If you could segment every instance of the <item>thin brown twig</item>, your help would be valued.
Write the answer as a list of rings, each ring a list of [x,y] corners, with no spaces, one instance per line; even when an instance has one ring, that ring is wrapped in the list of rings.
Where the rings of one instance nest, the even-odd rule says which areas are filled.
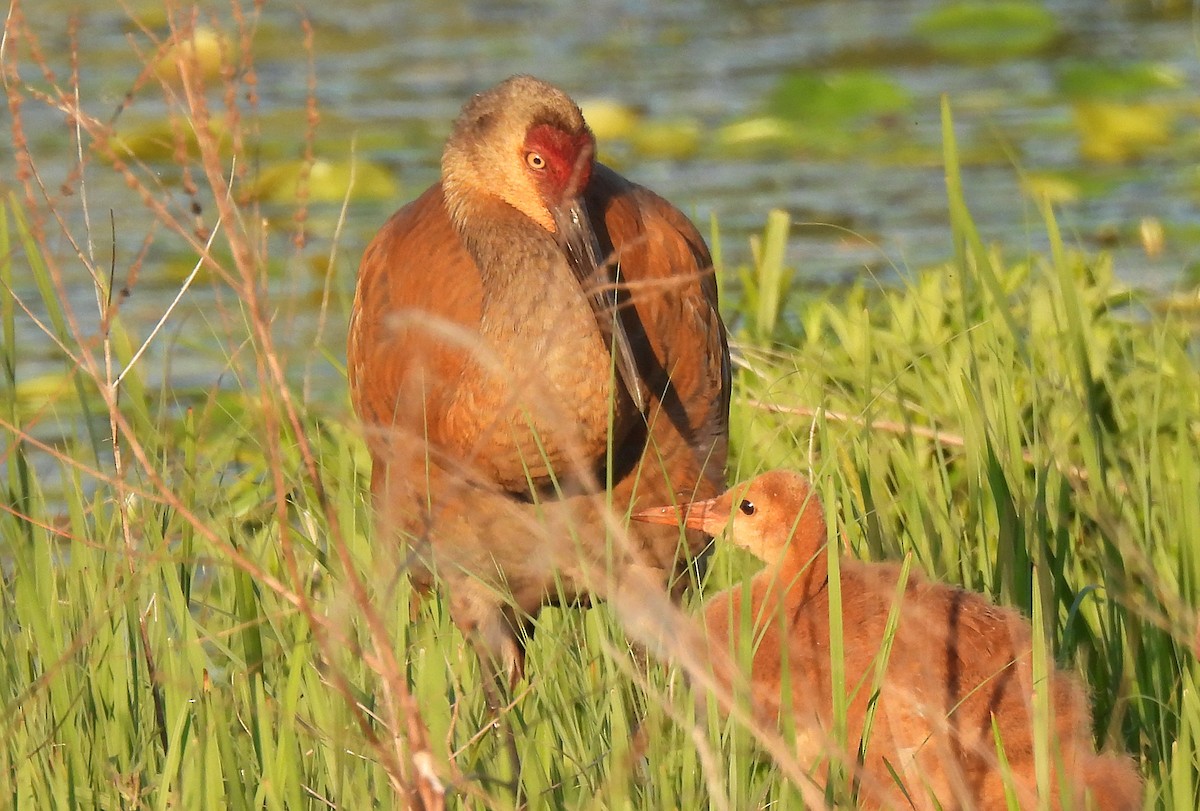
[[[394,722],[403,721],[408,747],[407,759],[397,735],[395,752],[379,751],[396,790],[416,806],[439,809],[444,802],[440,784],[419,773],[414,781],[405,763],[415,766],[413,755],[428,751],[427,732],[395,656],[383,620],[371,604],[365,584],[356,571],[341,529],[339,517],[330,502],[274,344],[256,275],[262,265],[252,251],[241,223],[240,213],[234,206],[217,147],[208,125],[211,118],[200,77],[186,59],[179,64],[186,106],[196,128],[202,169],[214,195],[220,217],[231,225],[225,235],[241,280],[240,290],[259,349],[256,358],[260,365],[262,379],[271,383],[300,454],[306,476],[328,524],[333,547],[341,565],[352,597],[367,623],[385,699]],[[297,607],[307,616],[315,618],[315,613],[301,594]],[[392,723],[393,729],[399,730],[400,723]]]
[[[270,331],[270,317],[261,276],[266,265],[252,239],[243,211],[232,202],[232,187],[244,162],[225,177],[210,120],[203,81],[186,57],[181,60],[179,93],[160,78],[168,108],[181,109],[199,144],[199,168],[215,198],[221,221],[229,225],[223,240],[234,252],[233,274],[212,256],[211,234],[188,224],[188,214],[175,211],[177,199],[138,158],[119,154],[112,137],[113,127],[83,113],[78,92],[65,93],[58,89],[44,57],[33,42],[34,59],[51,85],[47,93],[23,85],[15,65],[6,59],[4,69],[20,178],[33,212],[46,209],[96,283],[96,291],[114,292],[114,273],[105,285],[90,256],[91,244],[77,242],[54,197],[45,187],[23,132],[20,115],[21,97],[29,97],[67,114],[78,130],[78,140],[91,139],[90,150],[106,158],[116,176],[124,179],[157,224],[182,237],[216,275],[238,293],[250,326],[272,443],[267,449],[275,475],[276,511],[283,546],[291,547],[286,518],[288,488],[281,475],[286,468],[278,445],[285,434],[298,445],[306,477],[328,521],[333,544],[348,581],[352,597],[366,619],[373,650],[362,651],[363,660],[381,677],[390,728],[405,735],[392,738],[392,755],[360,716],[360,727],[378,752],[398,792],[432,809],[443,803],[424,737],[424,729],[381,619],[371,606],[364,583],[354,567],[338,521],[325,489]],[[318,614],[306,595],[293,560],[286,583],[274,578],[206,524],[184,504],[155,467],[152,457],[123,413],[116,373],[116,354],[109,339],[111,298],[101,315],[99,342],[102,358],[95,355],[68,298],[65,272],[52,255],[47,256],[48,275],[61,300],[66,329],[76,345],[59,347],[75,360],[75,368],[96,382],[109,417],[111,441],[118,459],[113,477],[89,468],[87,473],[109,482],[120,505],[129,564],[140,557],[127,508],[131,496],[142,489],[128,481],[128,471],[137,466],[155,501],[169,506],[225,559],[280,596],[308,620],[321,646],[352,644],[343,630]],[[197,17],[168,8],[172,36],[157,49],[162,54],[196,28]],[[240,137],[235,75],[225,72],[225,103],[235,138]],[[12,5],[3,48],[8,49],[14,22],[21,23],[19,7]],[[240,17],[241,6],[233,5],[244,44],[253,25]],[[34,221],[29,230],[35,242],[46,244],[43,223]],[[193,164],[189,155],[176,149],[176,161],[187,171]],[[415,789],[407,782],[405,757],[414,769]],[[241,71],[253,98],[252,68]],[[151,62],[146,59],[139,80],[151,74]],[[350,691],[343,677],[339,690],[349,701]],[[250,48],[242,48],[243,67],[248,64]],[[46,334],[56,337],[50,325],[40,326]],[[177,130],[176,145],[183,139]]]
[[[745,405],[767,412],[800,416],[814,419],[820,417],[832,422],[856,425],[865,428],[898,435],[924,438],[946,446],[965,448],[968,442],[963,435],[945,431],[937,428],[889,420],[878,420],[843,412],[829,410],[822,407],[790,406],[768,402],[755,398],[747,398],[742,401]],[[1088,471],[1076,465],[1065,465],[1063,472],[1077,481],[1086,482],[1089,478]],[[1036,457],[1030,449],[1024,448],[1021,453],[1022,459],[1029,464],[1036,464]]]
[[[375,647],[374,656],[364,650],[364,656],[373,658],[385,684],[385,699],[388,694],[387,685],[395,683],[399,670],[391,655],[382,624],[371,609],[365,588],[354,571],[334,513],[325,494],[315,462],[276,353],[258,286],[257,269],[261,266],[245,237],[242,217],[233,204],[230,184],[226,182],[217,149],[208,126],[210,118],[199,75],[185,61],[180,64],[185,101],[191,118],[195,121],[202,168],[209,186],[213,189],[219,216],[232,224],[226,235],[240,278],[240,295],[246,306],[258,349],[255,356],[261,381],[271,380],[275,385],[263,389],[271,437],[278,436],[280,426],[274,425],[271,388],[278,392],[278,399],[300,450],[306,472],[329,523],[333,542],[356,603],[367,617]],[[327,648],[329,626],[321,621],[301,588],[292,591],[297,608],[309,621],[321,646]],[[380,748],[385,768],[397,791],[403,796],[417,797],[408,783],[402,760]],[[278,511],[286,513],[286,489],[280,479],[282,464],[276,453],[276,443],[271,443]],[[352,691],[343,676],[336,672],[332,675],[339,691],[348,698]],[[359,713],[359,726],[369,740],[375,741],[375,734]],[[282,548],[288,548],[287,520],[280,520]],[[289,566],[289,576],[298,584],[298,575],[293,561]]]

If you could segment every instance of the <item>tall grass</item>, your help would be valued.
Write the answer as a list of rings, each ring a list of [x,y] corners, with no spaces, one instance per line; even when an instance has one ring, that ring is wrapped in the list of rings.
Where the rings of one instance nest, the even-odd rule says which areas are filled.
[[[780,749],[740,722],[694,712],[694,694],[672,662],[643,661],[612,608],[546,611],[528,651],[530,678],[505,710],[520,756],[520,774],[505,775],[504,741],[482,697],[480,668],[440,599],[413,596],[394,551],[372,543],[364,492],[366,459],[345,399],[307,397],[314,381],[285,374],[311,358],[277,340],[269,267],[306,221],[304,197],[282,235],[232,189],[254,150],[252,17],[234,7],[229,26],[234,58],[212,87],[185,62],[181,86],[143,74],[137,84],[196,137],[172,152],[179,187],[159,183],[158,169],[114,150],[111,125],[77,107],[78,85],[56,79],[19,13],[9,16],[4,69],[20,176],[0,211],[0,466],[0,559],[4,574],[0,592],[0,791],[12,808],[360,808],[439,803],[439,785],[463,808],[511,808],[517,779],[532,808],[797,808],[814,790]],[[956,257],[888,289],[865,283],[798,301],[784,259],[787,217],[771,217],[753,266],[721,273],[743,284],[726,316],[740,336],[731,478],[778,465],[808,469],[822,483],[832,527],[857,556],[876,559],[911,556],[917,569],[984,592],[1035,617],[1050,657],[1083,675],[1092,691],[1098,743],[1134,751],[1148,780],[1147,808],[1197,808],[1196,604],[1200,578],[1200,376],[1191,333],[1115,282],[1106,259],[1068,250],[1048,209],[1049,256],[1011,256],[981,243],[966,207],[947,115],[948,222]],[[121,178],[145,213],[148,258],[164,243],[202,265],[222,309],[192,316],[188,330],[138,353],[154,326],[125,317],[121,277],[89,246],[98,241],[85,199],[55,193],[22,127],[24,104],[67,110],[77,142],[76,189],[100,172]],[[202,347],[225,364],[222,382],[182,394],[170,386],[172,362]],[[741,579],[754,567],[740,553],[719,551],[707,588]],[[59,373],[32,378],[32,335],[53,347]],[[156,55],[187,39],[197,20],[173,9],[171,36],[150,46]],[[212,104],[233,124],[227,142],[208,134]],[[327,295],[328,321],[347,318],[348,296]],[[333,254],[338,231],[303,233]],[[79,310],[79,286],[94,290],[95,310]],[[316,335],[315,342],[336,359],[341,349]]]
[[[1155,315],[1139,294],[1116,283],[1106,257],[1089,257],[1066,249],[1051,210],[1043,209],[1051,254],[1010,258],[980,242],[964,201],[949,114],[945,133],[950,221],[958,252],[954,262],[916,275],[890,291],[858,286],[802,307],[784,326],[775,347],[748,347],[734,430],[741,474],[766,466],[805,466],[818,450],[818,476],[832,479],[850,544],[863,558],[895,558],[909,551],[928,573],[987,593],[1033,617],[1059,664],[1081,671],[1092,691],[1098,742],[1139,753],[1154,807],[1189,808],[1196,803],[1195,695],[1197,499],[1200,382],[1190,327]]]

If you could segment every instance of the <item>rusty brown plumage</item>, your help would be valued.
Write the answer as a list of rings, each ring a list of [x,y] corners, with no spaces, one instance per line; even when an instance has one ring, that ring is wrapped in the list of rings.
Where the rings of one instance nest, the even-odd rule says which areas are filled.
[[[638,521],[684,525],[716,535],[721,533],[768,564],[748,584],[735,586],[706,601],[704,618],[718,684],[735,693],[742,687],[732,662],[748,644],[750,703],[762,723],[775,724],[787,707],[794,716],[801,764],[814,765],[831,758],[846,760],[860,785],[859,803],[866,808],[903,808],[945,808],[1007,810],[1006,780],[1020,808],[1037,807],[1033,722],[1032,628],[1012,609],[996,606],[980,595],[908,574],[898,606],[899,616],[882,680],[876,678],[889,617],[900,589],[902,566],[839,559],[848,756],[834,745],[827,527],[820,501],[802,475],[773,470],[707,501],[635,512]],[[1082,684],[1071,674],[1055,670],[1050,681],[1055,769],[1050,807],[1063,808],[1058,784],[1070,787],[1070,807],[1128,811],[1141,807],[1141,781],[1130,759],[1116,754],[1096,754],[1091,742],[1090,711]],[[872,703],[875,714],[861,763],[855,763]],[[1003,743],[1004,768],[994,740],[997,734]],[[898,787],[893,773],[903,782],[912,806]]]
[[[617,579],[631,567],[655,573],[663,584],[683,566],[677,530],[640,526],[628,533],[628,543],[609,541],[611,521],[633,506],[712,496],[721,488],[726,449],[729,391],[729,359],[709,253],[692,224],[667,202],[594,161],[594,140],[575,104],[558,89],[530,77],[515,77],[468,101],[445,148],[442,180],[393,215],[366,250],[361,263],[348,338],[348,375],[354,407],[363,424],[373,463],[371,487],[377,515],[377,542],[397,544],[411,552],[415,580],[427,588],[437,576],[447,584],[454,619],[511,678],[523,667],[519,631],[545,604],[606,594],[596,575],[601,568]],[[688,555],[695,555],[707,540],[703,533],[690,533]]]

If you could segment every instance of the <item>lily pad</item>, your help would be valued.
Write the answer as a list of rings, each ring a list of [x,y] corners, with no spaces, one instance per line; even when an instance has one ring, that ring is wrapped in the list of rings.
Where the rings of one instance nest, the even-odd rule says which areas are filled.
[[[1059,33],[1059,25],[1053,14],[1039,4],[1030,2],[963,2],[937,8],[915,23],[915,34],[937,53],[948,58],[969,61],[989,62],[1041,52],[1053,43]]]
[[[630,138],[632,148],[643,157],[670,159],[682,159],[692,156],[697,150],[700,142],[701,130],[699,123],[691,119],[675,119],[644,122],[633,131]]]
[[[26,413],[32,413],[50,407],[69,413],[78,413],[80,409],[74,372],[50,372],[23,379],[17,383],[15,393],[18,406]],[[94,391],[94,387],[85,379],[85,387],[89,395]]]
[[[721,127],[716,133],[716,146],[718,150],[735,154],[754,155],[785,151],[795,147],[798,143],[796,125],[775,116],[759,116],[732,122]]]
[[[1058,77],[1058,85],[1065,95],[1077,99],[1139,100],[1149,93],[1157,91],[1176,89],[1183,86],[1184,78],[1181,71],[1171,66],[1152,63],[1111,64],[1074,62],[1063,68]]]
[[[627,139],[635,130],[642,118],[632,106],[610,98],[593,98],[580,102],[580,107],[585,119],[598,141]]]
[[[184,152],[190,157],[199,156],[199,146],[195,131],[189,122],[177,122],[167,119],[132,126],[117,133],[108,142],[116,157],[130,157],[149,162],[171,160],[176,154],[178,147],[177,140],[181,138]],[[209,130],[223,152],[229,143],[227,126],[220,120],[209,120]]]
[[[896,113],[911,108],[912,96],[904,87],[881,73],[872,71],[848,71],[834,73],[802,72],[784,76],[767,99],[767,113],[781,119],[811,125],[843,123],[858,118]]]
[[[311,165],[304,198],[312,202],[340,202],[348,196],[353,200],[373,200],[394,198],[398,195],[399,187],[392,175],[385,167],[365,161],[338,161],[317,160]],[[293,203],[300,199],[305,166],[303,161],[295,160],[268,168],[250,186],[246,194],[252,199],[274,203]]]
[[[1170,140],[1177,112],[1167,105],[1154,103],[1126,104],[1107,102],[1078,102],[1073,105],[1074,116],[1080,142],[1080,155],[1087,160],[1100,163],[1119,163],[1140,157],[1149,149],[1167,144]]]
[[[1022,178],[1021,187],[1026,195],[1036,200],[1042,200],[1055,204],[1071,203],[1079,200],[1082,195],[1080,184],[1062,174],[1046,173],[1029,173]]]
[[[155,76],[161,80],[172,83],[178,83],[185,69],[207,82],[218,77],[231,55],[231,46],[224,36],[209,27],[200,26],[193,31],[191,36],[172,44],[155,63],[153,68]]]

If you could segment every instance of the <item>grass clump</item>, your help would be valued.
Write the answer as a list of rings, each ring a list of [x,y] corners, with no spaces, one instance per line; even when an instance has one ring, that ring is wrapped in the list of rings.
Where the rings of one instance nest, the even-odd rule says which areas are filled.
[[[1155,807],[1190,808],[1194,788],[1167,788],[1198,765],[1191,738],[1197,709],[1194,691],[1197,599],[1194,552],[1200,515],[1194,487],[1200,467],[1200,380],[1193,333],[1186,324],[1155,317],[1136,293],[1115,282],[1108,259],[1071,252],[1062,244],[1053,215],[1045,211],[1051,254],[1010,260],[980,243],[960,196],[952,131],[947,128],[948,190],[958,258],[884,291],[860,284],[801,307],[783,328],[786,345],[747,347],[734,426],[739,476],[763,467],[816,465],[818,476],[832,480],[845,522],[844,537],[861,557],[894,559],[910,552],[931,575],[978,590],[1035,618],[1060,664],[1081,669],[1093,695],[1098,743],[1125,748],[1142,756]]]

